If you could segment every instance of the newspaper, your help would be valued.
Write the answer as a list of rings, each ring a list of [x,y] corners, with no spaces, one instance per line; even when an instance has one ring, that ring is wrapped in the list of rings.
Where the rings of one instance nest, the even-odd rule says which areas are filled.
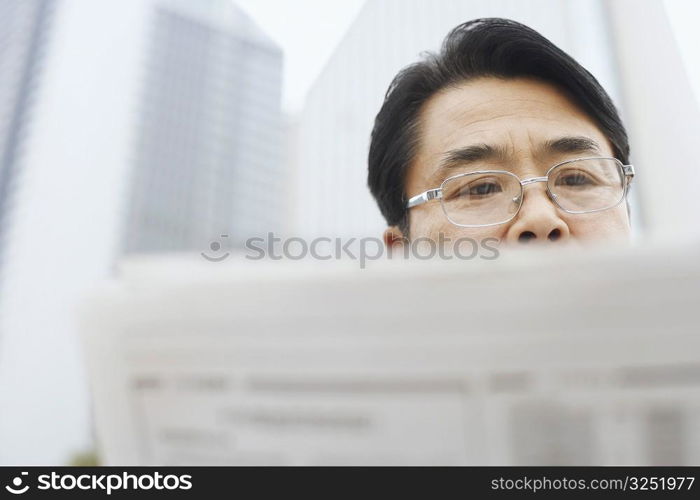
[[[617,250],[605,252],[526,252],[491,262],[383,262],[363,271],[345,263],[233,262],[217,265],[181,258],[137,260],[124,264],[120,278],[95,295],[86,307],[84,327],[85,354],[90,376],[99,456],[108,465],[700,465],[700,246]]]

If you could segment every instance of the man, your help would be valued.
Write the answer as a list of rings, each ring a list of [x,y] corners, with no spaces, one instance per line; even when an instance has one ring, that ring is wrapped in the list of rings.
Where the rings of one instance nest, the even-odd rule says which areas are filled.
[[[441,234],[451,240],[466,237],[480,241],[494,237],[502,244],[584,242],[605,239],[629,239],[630,227],[626,197],[635,170],[628,164],[629,148],[626,132],[613,102],[594,77],[573,59],[534,30],[508,19],[477,19],[458,26],[448,34],[440,51],[402,70],[391,83],[373,129],[370,146],[368,184],[388,225],[383,238],[390,248],[400,242],[420,238],[438,241]]]

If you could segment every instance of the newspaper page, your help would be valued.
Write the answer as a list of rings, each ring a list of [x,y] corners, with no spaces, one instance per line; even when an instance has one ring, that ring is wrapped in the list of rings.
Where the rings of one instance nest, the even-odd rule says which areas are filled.
[[[95,295],[86,308],[84,333],[100,458],[107,465],[700,465],[700,267],[696,245],[674,250],[640,249],[591,254],[571,251],[525,253],[493,263],[384,262],[364,271],[340,264],[266,263],[205,266],[183,258],[155,263],[145,260],[125,265],[120,279]]]

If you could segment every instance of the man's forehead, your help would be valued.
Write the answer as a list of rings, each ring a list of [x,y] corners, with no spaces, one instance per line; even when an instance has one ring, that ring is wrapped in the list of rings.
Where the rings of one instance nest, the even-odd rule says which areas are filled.
[[[492,146],[507,155],[516,155],[523,149],[534,152],[544,151],[546,143],[564,137],[587,137],[599,144],[601,150],[608,149],[608,142],[590,117],[582,111],[562,92],[553,86],[536,80],[520,79],[505,80],[494,78],[483,78],[441,91],[429,99],[421,113],[420,120],[420,145],[416,161],[429,170],[420,171],[420,177],[430,176],[439,160],[447,153],[456,149],[478,144]]]
[[[509,80],[493,78],[481,78],[439,91],[427,101],[420,115],[422,140],[444,145],[465,138],[476,140],[494,139],[509,132],[527,132],[528,128],[541,129],[566,127],[579,130],[583,128],[596,128],[591,118],[582,111],[561,91],[552,85],[535,80],[521,78]]]

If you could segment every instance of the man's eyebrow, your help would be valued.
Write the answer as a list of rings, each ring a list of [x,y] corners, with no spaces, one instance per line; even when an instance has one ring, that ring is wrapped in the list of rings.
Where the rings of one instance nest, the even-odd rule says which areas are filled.
[[[573,153],[577,154],[582,153],[592,153],[601,154],[601,149],[598,143],[594,140],[584,136],[568,136],[555,139],[552,139],[544,142],[541,148],[544,152],[565,153]]]
[[[496,147],[486,144],[476,144],[448,151],[443,154],[439,166],[439,170],[443,169],[457,167],[461,167],[473,163],[492,159],[504,160],[507,155],[504,149],[500,147]]]
[[[481,143],[458,148],[443,153],[439,164],[434,174],[438,178],[445,169],[464,167],[476,163],[495,160],[506,163],[508,159],[508,153],[505,147]],[[546,153],[583,154],[602,154],[601,146],[594,140],[585,136],[565,136],[545,141],[540,145],[539,150]]]

